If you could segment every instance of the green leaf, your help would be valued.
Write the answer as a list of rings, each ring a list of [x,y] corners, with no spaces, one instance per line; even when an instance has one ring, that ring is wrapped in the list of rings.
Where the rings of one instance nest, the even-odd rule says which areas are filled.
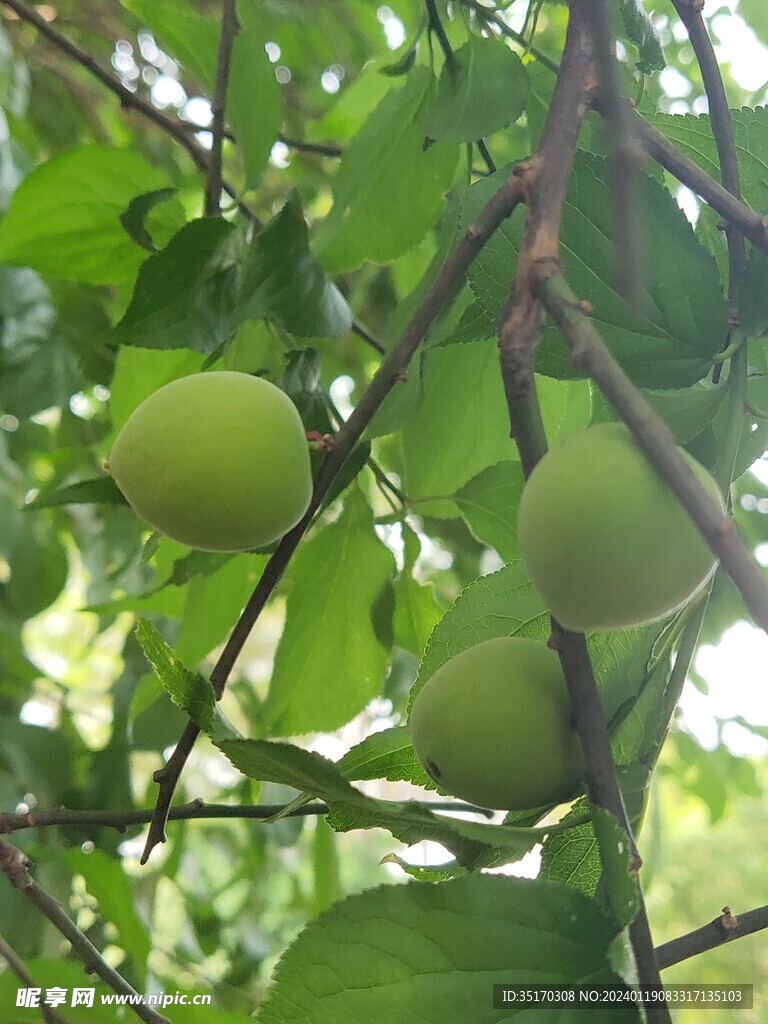
[[[442,616],[442,611],[436,603],[432,586],[421,584],[413,577],[413,569],[422,547],[417,535],[407,524],[403,524],[404,558],[405,564],[395,584],[395,605],[393,623],[394,642],[399,646],[419,657],[432,630]]]
[[[686,388],[667,390],[654,390],[642,389],[642,394],[671,429],[678,444],[685,445],[703,431],[713,420],[726,393],[725,386],[713,386],[708,379]],[[603,399],[593,419],[593,423],[605,421],[617,421],[618,415]]]
[[[428,349],[423,358],[421,403],[402,431],[405,489],[409,499],[420,501],[419,513],[438,516],[457,516],[454,493],[488,467],[503,461],[517,459],[516,447],[509,437],[509,416],[502,385],[497,341],[491,338],[479,342]],[[564,437],[588,423],[591,416],[591,397],[587,382],[565,383],[539,378],[536,383],[548,437]]]
[[[130,415],[144,399],[164,385],[179,377],[199,371],[204,360],[200,354],[189,351],[154,351],[123,346],[117,353],[114,372],[110,385],[110,396],[109,407],[114,435],[120,430]]]
[[[281,784],[326,800],[354,800],[356,792],[340,773],[334,763],[318,754],[287,743],[258,740],[225,740],[216,744],[241,772],[256,780]]]
[[[317,915],[337,900],[342,893],[340,874],[340,862],[335,835],[322,817],[316,817],[312,853],[314,881],[314,910]]]
[[[642,5],[641,0],[618,0],[618,5],[628,39],[638,47],[639,57],[636,67],[643,74],[651,74],[662,70],[666,65],[664,54],[660,38],[651,18]]]
[[[55,531],[45,517],[28,517],[13,533],[7,553],[7,563],[10,570],[10,579],[0,586],[0,592],[11,608],[22,620],[31,618],[50,606],[60,594],[66,583],[69,571],[67,553]]]
[[[144,26],[150,29],[160,45],[168,50],[169,55],[181,62],[205,86],[212,90],[215,78],[218,42],[220,32],[218,19],[195,10],[183,0],[163,0],[161,5],[152,0],[121,0],[122,6],[136,16]]]
[[[589,899],[565,886],[544,881],[474,875],[434,884],[413,882],[400,886],[386,886],[346,898],[306,927],[278,964],[274,983],[259,1015],[264,1024],[276,1024],[299,1019],[310,1024],[390,1024],[395,1020],[419,1021],[423,1024],[460,1024],[481,1019],[488,1024],[510,1020],[515,1011],[491,1008],[492,984],[530,983],[532,978],[542,984],[619,983],[609,966],[608,955],[616,930]],[[585,1024],[594,1020],[594,1010],[582,1007],[555,1012],[560,1024]],[[611,1010],[613,1024],[629,1024],[640,1020],[636,1007]],[[547,1012],[533,1010],[531,1020]]]
[[[609,812],[599,807],[593,806],[591,810],[594,828],[599,841],[602,857],[603,877],[605,881],[605,894],[612,916],[619,928],[627,927],[638,910],[639,898],[637,881],[631,870],[632,860],[632,849],[629,837],[616,818]]]
[[[388,656],[372,625],[372,606],[393,574],[395,560],[373,531],[373,516],[358,490],[352,490],[340,519],[322,530],[299,550],[290,567],[291,591],[288,598],[286,623],[275,657],[274,669],[269,694],[264,707],[265,722],[279,735],[295,735],[310,731],[336,729],[357,714],[380,690]]]
[[[466,342],[482,341],[494,335],[497,329],[497,324],[482,304],[475,300],[463,312],[458,324],[446,336],[436,338],[432,343],[436,345],[462,344]]]
[[[154,626],[145,619],[140,618],[135,630],[136,636],[148,660],[173,703],[192,718],[205,733],[211,734],[214,726],[214,695],[210,682],[198,673],[192,672],[185,667]]]
[[[124,344],[146,348],[187,348],[206,353],[214,351],[220,343],[230,338],[236,326],[233,316],[236,274],[233,241],[234,229],[225,221],[213,217],[189,222],[174,236],[164,250],[148,258],[142,265],[128,309],[115,330],[115,337]]]
[[[131,201],[128,207],[120,216],[120,221],[125,230],[137,244],[150,251],[155,251],[156,247],[147,228],[146,219],[154,208],[170,199],[176,194],[176,190],[172,188],[166,188],[146,193],[137,197]]]
[[[245,165],[246,186],[254,186],[258,181],[278,135],[282,120],[282,97],[274,71],[265,52],[263,34],[257,29],[245,29],[238,34],[233,45],[227,103],[227,119],[232,128]]]
[[[484,470],[461,488],[455,495],[455,501],[463,518],[477,539],[495,548],[504,561],[509,562],[519,557],[516,533],[517,512],[524,483],[522,468],[518,462],[500,462]]]
[[[757,338],[768,335],[768,258],[764,253],[752,248],[748,254],[742,279],[740,304],[741,314],[741,327],[747,337]]]
[[[72,351],[61,335],[51,291],[37,274],[31,270],[0,266],[0,405],[5,412],[22,419],[53,406],[64,406],[73,392],[79,387],[81,377]]]
[[[298,194],[294,192],[276,217],[255,238],[243,258],[243,274],[237,305],[239,319],[262,318],[274,320],[291,333],[304,337],[332,337],[344,334],[351,328],[351,314],[347,303],[335,285],[328,280],[309,250],[307,228],[302,213]]]
[[[457,654],[487,639],[505,636],[522,636],[546,641],[550,632],[549,614],[526,574],[520,561],[516,561],[491,574],[474,580],[462,593],[431,634],[409,700],[409,707],[417,692],[441,665]]]
[[[517,120],[524,110],[528,94],[528,82],[526,70],[517,54],[502,39],[473,37],[449,58],[442,69],[434,100],[425,118],[424,131],[430,139],[458,142],[469,142],[491,134]]]
[[[34,498],[23,506],[25,511],[30,511],[73,504],[88,504],[127,505],[126,501],[119,489],[111,477],[105,476],[78,482],[49,490],[43,490]]]
[[[395,258],[414,246],[437,220],[444,193],[451,181],[458,156],[457,147],[446,143],[438,143],[424,150],[423,116],[432,94],[432,78],[427,69],[419,68],[411,72],[405,85],[386,94],[344,153],[334,183],[334,206],[318,232],[315,249],[324,267],[333,272],[357,268],[366,260],[383,263]]]
[[[437,789],[436,785],[423,769],[413,749],[408,728],[403,725],[371,734],[350,749],[336,765],[349,781],[360,781],[378,779],[386,779],[393,782],[407,781],[427,789]]]
[[[371,446],[369,441],[358,443],[346,459],[333,481],[321,505],[321,511],[330,506],[346,489],[356,478],[366,465],[371,453]]]
[[[299,410],[302,420],[307,431],[316,431],[322,434],[333,433],[333,428],[328,407],[328,397],[320,382],[321,374],[321,361],[319,353],[314,348],[292,349],[285,354],[285,369],[278,383],[281,388],[291,399]]]
[[[331,809],[327,821],[337,831],[376,828],[385,828],[407,846],[426,839],[445,845],[464,867],[481,867],[510,861],[520,857],[542,838],[542,830],[491,825],[436,814],[416,802],[395,803],[366,796],[350,786],[336,765],[319,755],[289,744],[257,740],[224,740],[216,743],[234,766],[253,779],[283,784],[326,801]]]
[[[740,181],[742,196],[751,207],[759,212],[768,212],[768,174],[765,169],[768,164],[768,108],[762,106],[755,109],[745,108],[732,110],[735,141],[740,172]],[[720,180],[719,161],[709,115],[673,115],[661,113],[653,113],[648,116],[649,122],[716,180]]]
[[[14,194],[10,207],[0,226],[0,260],[10,264],[28,266],[44,274],[92,284],[112,284],[131,280],[146,254],[130,237],[121,224],[121,216],[135,197],[168,186],[165,174],[150,166],[138,153],[109,147],[89,146],[67,152],[41,165],[25,179]]]
[[[687,220],[665,188],[653,178],[641,176],[637,180],[638,202],[643,211],[645,256],[639,305],[645,314],[638,317],[619,290],[618,275],[622,260],[608,165],[602,160],[584,152],[578,154],[565,206],[562,233],[562,255],[566,275],[576,295],[592,304],[591,322],[636,385],[653,388],[673,388],[691,385],[707,373],[727,333],[727,315],[716,263],[697,240]],[[519,246],[522,217],[517,214],[497,231],[470,269],[470,284],[490,316],[498,316],[507,295]],[[537,370],[553,377],[571,378],[580,374],[573,368],[566,344],[553,326],[548,326],[538,354]],[[462,222],[467,225],[509,172],[504,168],[470,187],[464,206]]]
[[[463,591],[432,632],[418,670],[417,677],[409,698],[409,707],[421,687],[440,666],[457,654],[485,640],[497,637],[518,636],[546,641],[550,634],[550,615],[525,572],[522,562],[514,561],[496,572],[477,578]],[[667,626],[656,623],[645,627],[591,634],[588,638],[588,647],[608,720],[612,720],[619,710],[626,716],[646,683],[646,668],[651,659],[656,641]]]
[[[590,896],[596,894],[603,872],[594,823],[590,821],[547,837],[543,845],[541,876],[554,881],[562,881]],[[615,820],[605,812],[599,812],[603,816],[598,823],[609,846],[614,845],[606,874],[606,881],[617,922],[621,925],[634,915],[636,897],[635,882],[629,872],[630,850],[626,835]],[[617,774],[632,829],[636,831],[642,816],[650,777],[650,769],[645,765],[634,764],[618,767]],[[594,814],[596,809],[589,804],[585,797],[576,802],[563,820],[567,821],[588,812]]]

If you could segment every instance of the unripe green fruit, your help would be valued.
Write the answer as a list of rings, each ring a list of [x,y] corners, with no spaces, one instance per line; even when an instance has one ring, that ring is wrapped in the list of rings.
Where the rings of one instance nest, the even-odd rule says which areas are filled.
[[[428,774],[447,792],[477,805],[497,809],[522,810],[563,802],[575,795],[584,770],[578,737],[572,727],[569,699],[558,656],[542,642],[524,638],[507,637],[487,640],[451,658],[429,678],[414,699],[409,724],[414,750]]]
[[[556,445],[538,462],[523,490],[518,517],[518,540],[523,561],[534,584],[555,618],[567,629],[579,631],[620,628],[651,622],[679,608],[699,590],[715,569],[716,559],[672,491],[647,460],[627,428],[621,423],[606,423],[584,429]],[[679,449],[709,493],[725,508],[717,484],[708,471],[683,450]]]
[[[172,381],[148,397],[131,414],[115,440],[107,467],[126,499],[140,517],[163,534],[190,547],[212,551],[239,551],[263,546],[281,537],[301,519],[309,504],[312,488],[309,454],[303,423],[294,404],[279,388],[265,380],[239,372],[219,371],[192,375]]]

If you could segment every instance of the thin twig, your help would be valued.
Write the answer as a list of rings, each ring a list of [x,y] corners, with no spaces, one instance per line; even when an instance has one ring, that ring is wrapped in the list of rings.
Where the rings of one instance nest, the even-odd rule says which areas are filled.
[[[0,0],[6,6],[17,14],[20,20],[31,24],[52,44],[84,68],[110,91],[119,98],[122,107],[140,114],[182,145],[197,166],[204,174],[208,174],[210,161],[207,152],[195,139],[196,128],[176,118],[166,115],[145,98],[125,87],[117,77],[105,69],[89,54],[70,41],[33,9],[20,0]],[[236,202],[239,210],[258,224],[258,220],[247,205],[238,200],[237,191],[227,181],[222,181],[222,189]]]
[[[210,216],[220,216],[220,200],[222,189],[222,167],[225,124],[225,112],[233,47],[238,28],[235,0],[223,0],[223,8],[217,62],[216,80],[212,105],[212,142],[206,184],[206,213]]]
[[[167,1019],[150,1006],[138,1002],[139,994],[114,968],[110,966],[99,951],[65,912],[61,904],[36,883],[30,873],[30,862],[24,853],[0,837],[0,869],[6,874],[8,881],[36,906],[51,923],[70,943],[74,951],[83,962],[87,973],[95,973],[116,993],[138,999],[129,1005],[137,1016],[148,1024],[171,1024]]]
[[[685,0],[672,0],[675,8],[688,33],[702,76],[708,101],[711,128],[717,147],[723,186],[737,199],[741,199],[740,178],[733,122],[718,61],[701,12]],[[723,347],[727,350],[731,343],[731,334],[740,320],[739,301],[745,258],[744,237],[726,220],[725,227],[728,248],[729,264],[728,296],[729,300],[730,328]],[[731,367],[732,373],[741,372],[746,374],[746,360],[734,360]],[[719,378],[722,360],[718,360],[712,379],[716,384]]]
[[[723,907],[723,913],[708,924],[659,946],[656,951],[660,966],[664,969],[720,946],[735,939],[742,938],[768,928],[768,906],[763,906],[736,916],[732,914],[729,907]]]
[[[525,38],[525,36],[515,30],[504,21],[493,9],[485,7],[474,0],[460,0],[461,4],[473,12],[486,26],[491,25],[495,27],[499,33],[516,42],[526,51],[531,54],[545,67],[556,74],[559,70],[559,64]]]
[[[80,827],[113,828],[122,833],[132,826],[151,823],[153,809],[123,810],[55,809],[17,813],[0,813],[0,834],[9,834],[26,829],[56,827]],[[281,813],[287,805],[279,804],[245,805],[235,804],[206,804],[202,799],[196,799],[186,804],[171,808],[167,820],[249,820],[264,821]],[[433,810],[476,813],[491,818],[493,813],[463,802],[445,801],[419,801],[419,805]],[[322,802],[311,802],[284,815],[288,817],[320,816],[328,813],[328,806]],[[402,801],[398,805],[407,806],[408,801]]]
[[[300,152],[312,153],[329,157],[340,157],[343,153],[343,149],[340,145],[333,143],[319,143],[303,140],[299,140],[285,136],[283,133],[278,133],[278,140],[288,147],[295,149]]]
[[[358,320],[354,319],[352,323],[352,331],[361,338],[371,347],[381,355],[385,354],[386,350],[384,345]]]
[[[569,344],[573,364],[589,374],[621,418],[633,432],[641,448],[688,512],[704,538],[738,588],[757,625],[768,632],[768,587],[762,570],[742,541],[732,520],[728,518],[700,481],[678,449],[671,431],[629,379],[610,353],[588,317],[583,306],[569,288],[556,265],[549,263],[539,265],[534,276],[536,290]]]
[[[27,988],[39,988],[28,971],[24,962],[0,933],[0,955],[8,964],[10,969],[23,984]],[[65,1024],[64,1018],[48,1005],[43,1004],[39,1007],[44,1024]]]
[[[378,408],[395,385],[405,379],[408,364],[435,319],[458,292],[470,264],[497,228],[514,210],[524,196],[521,178],[513,174],[498,190],[455,246],[395,345],[382,362],[359,402],[334,439],[331,451],[322,465],[314,484],[313,496],[305,516],[282,540],[268,562],[211,675],[215,696],[219,699],[245,642],[333,481]],[[142,860],[146,862],[154,846],[165,841],[165,824],[179,778],[200,729],[190,720],[169,760],[154,776],[160,788]]]

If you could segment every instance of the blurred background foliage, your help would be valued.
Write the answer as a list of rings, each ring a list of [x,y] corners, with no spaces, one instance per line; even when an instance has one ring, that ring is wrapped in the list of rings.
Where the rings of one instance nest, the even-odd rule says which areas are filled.
[[[182,145],[119,102],[83,68],[4,7],[0,38],[0,211],[6,213],[20,184],[38,167],[65,166],[67,173],[28,198],[0,245],[0,454],[0,809],[147,807],[156,795],[152,775],[185,724],[148,667],[131,631],[137,614],[149,616],[186,663],[209,668],[264,564],[265,555],[197,556],[149,533],[117,496],[75,504],[50,500],[64,487],[98,478],[116,430],[141,398],[174,377],[210,365],[263,373],[280,382],[298,402],[309,430],[331,430],[327,396],[345,416],[376,368],[379,354],[352,330],[309,339],[280,316],[243,319],[222,351],[210,340],[231,306],[227,269],[191,265],[161,302],[150,289],[144,318],[130,305],[139,265],[202,209],[202,177]],[[86,827],[38,830],[15,836],[38,865],[38,877],[75,915],[79,924],[136,985],[213,991],[217,1008],[246,1016],[262,996],[277,956],[304,924],[337,897],[406,874],[380,858],[393,850],[415,863],[434,863],[439,854],[430,843],[407,850],[382,831],[335,835],[322,819],[297,818],[266,825],[243,821],[174,823],[146,869],[138,866],[143,834]],[[365,219],[349,239],[315,232],[345,187],[337,156],[291,144],[298,141],[345,149],[407,70],[442,63],[419,0],[263,0],[244,1],[238,10],[244,31],[258,35],[265,57],[253,101],[229,112],[231,122],[259,124],[242,146],[227,145],[224,168],[241,199],[266,223],[297,192],[319,256],[362,324],[389,346],[407,317],[421,278],[450,241],[461,193],[486,172],[480,155],[461,146],[433,159],[436,186],[423,182],[425,202],[448,192],[442,218],[436,206],[419,237],[391,242],[396,255],[370,261]],[[352,628],[338,609],[372,620],[365,698],[338,731],[305,733],[305,744],[335,759],[364,736],[399,722],[428,632],[470,581],[516,557],[515,536],[497,523],[493,471],[509,454],[492,342],[430,348],[432,390],[420,397],[417,370],[371,431],[373,463],[359,473],[350,493],[363,495],[376,520],[378,541],[396,560],[371,609],[346,608],[342,591],[324,612],[323,629]],[[654,783],[643,842],[650,915],[659,942],[714,918],[726,901],[736,911],[763,902],[767,705],[755,692],[764,683],[765,645],[751,636],[728,647],[728,633],[745,615],[731,586],[719,578],[701,638],[710,651],[736,652],[724,664],[700,655]],[[35,6],[37,13],[206,147],[219,4],[194,0],[60,0]],[[733,107],[766,103],[768,16],[762,0],[742,0],[706,10]],[[642,110],[697,115],[706,111],[697,64],[668,3],[645,4],[663,43],[666,69],[639,76],[630,42],[624,45],[628,87]],[[225,699],[224,710],[245,732],[258,733],[291,588],[315,583],[322,568],[308,558],[287,576],[250,639]],[[284,802],[295,791],[243,779],[210,745],[200,743],[182,780],[183,795],[212,802]],[[750,982],[768,974],[768,948],[759,935],[668,971],[669,981]],[[552,84],[552,73],[520,47],[532,89],[523,118],[488,139],[497,168],[531,151]],[[108,148],[121,158],[104,166],[102,203],[124,212],[134,196],[162,191],[122,229],[105,230],[89,264],[77,247],[78,224],[88,224],[89,176]],[[6,886],[0,893],[0,933],[29,959],[57,957],[61,939]],[[761,555],[768,551],[768,462],[741,477],[734,496],[738,525]],[[541,381],[553,428],[573,429],[605,414],[587,383]],[[398,198],[398,168],[385,163],[405,116],[403,102],[375,126],[385,134],[369,204],[382,206],[377,231]],[[449,40],[456,50],[488,23],[475,4],[438,4]],[[556,59],[562,47],[566,11],[548,3],[535,16],[535,49]],[[313,674],[330,688],[351,686],[339,641],[318,652]],[[721,259],[722,240],[689,193],[672,186],[704,245]],[[684,439],[707,462],[716,436],[707,414]],[[496,6],[515,31],[531,31],[524,0]],[[706,693],[726,688],[738,675],[745,701],[725,708]],[[167,349],[157,338],[170,326],[203,339]],[[756,422],[743,470],[765,449],[766,424]],[[406,784],[368,783],[369,792],[396,797],[417,793]],[[363,572],[364,547],[343,568]],[[449,340],[458,312],[436,332]],[[759,1021],[746,1010],[731,1020]],[[227,209],[240,234],[247,226]]]

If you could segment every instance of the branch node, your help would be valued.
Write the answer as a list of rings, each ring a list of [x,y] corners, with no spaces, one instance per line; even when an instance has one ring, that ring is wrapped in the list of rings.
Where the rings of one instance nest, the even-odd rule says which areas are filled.
[[[399,371],[393,374],[393,381],[403,383],[407,382],[408,378],[408,374],[404,371]]]
[[[719,919],[719,923],[727,939],[733,938],[739,927],[738,917],[732,914],[730,907],[726,905],[722,909],[723,916]]]
[[[476,241],[480,236],[480,232],[478,228],[473,224],[466,229],[465,236],[469,241]]]

